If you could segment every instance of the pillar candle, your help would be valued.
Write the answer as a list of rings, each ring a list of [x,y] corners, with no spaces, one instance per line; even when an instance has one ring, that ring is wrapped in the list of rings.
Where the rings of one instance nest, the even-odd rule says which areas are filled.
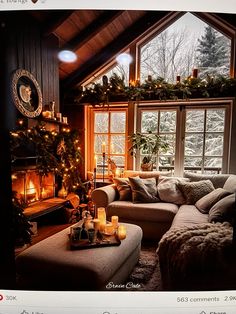
[[[193,69],[193,75],[192,73],[193,78],[197,78],[198,76],[198,69],[194,68],[196,69]]]
[[[107,223],[105,226],[105,232],[107,235],[111,235],[114,234],[114,228],[112,223]]]
[[[105,153],[106,151],[106,143],[104,142],[102,142],[102,153]]]
[[[122,240],[126,238],[126,230],[125,226],[121,225],[118,227],[118,229],[117,234],[119,239]]]
[[[118,216],[112,216],[111,219],[112,224],[114,228],[114,229],[118,228],[118,218],[119,220]]]
[[[104,207],[100,207],[98,208],[97,209],[97,217],[100,221],[100,226],[99,230],[102,232],[104,232],[106,223],[106,212]]]

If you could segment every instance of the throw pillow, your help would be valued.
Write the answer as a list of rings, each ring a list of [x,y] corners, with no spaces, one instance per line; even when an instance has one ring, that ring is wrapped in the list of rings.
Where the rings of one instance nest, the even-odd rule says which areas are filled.
[[[119,200],[124,201],[131,201],[132,199],[132,195],[131,186],[130,186],[128,178],[113,178],[113,181],[116,186],[119,193]]]
[[[235,216],[235,194],[230,194],[219,201],[210,209],[208,218],[209,222],[222,222],[227,221],[232,222],[232,221]]]
[[[203,181],[193,182],[189,182],[185,183],[181,182],[177,183],[177,184],[179,188],[183,194],[185,198],[186,202],[186,204],[191,204],[191,205],[195,204],[198,200],[215,189],[211,181],[209,180],[201,180]]]
[[[236,175],[230,175],[224,185],[223,188],[231,193],[235,193],[236,191]]]
[[[227,191],[222,188],[217,188],[208,194],[204,196],[195,203],[195,205],[201,213],[207,214],[213,205],[217,203],[218,201],[227,196],[231,193]]]
[[[159,198],[157,196],[157,192],[156,179],[154,178],[142,179],[139,177],[130,177],[129,180],[132,191],[132,197],[133,203],[149,203],[158,202]]]
[[[181,205],[185,203],[185,199],[180,189],[178,188],[177,183],[184,182],[189,182],[189,179],[185,178],[174,177],[170,177],[160,176],[158,180],[158,184],[157,188],[159,197],[162,201],[172,203],[179,205]]]

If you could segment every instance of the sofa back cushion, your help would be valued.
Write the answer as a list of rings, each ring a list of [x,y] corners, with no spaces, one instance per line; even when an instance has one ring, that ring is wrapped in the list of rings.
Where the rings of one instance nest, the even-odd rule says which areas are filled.
[[[131,201],[132,199],[132,193],[131,186],[130,186],[128,178],[113,178],[113,181],[116,186],[117,189],[119,193],[119,200],[122,201]]]
[[[129,180],[132,191],[132,197],[133,203],[151,203],[160,201],[157,195],[157,190],[156,179],[154,178],[141,179],[141,178],[137,176],[138,177],[130,177]]]
[[[226,190],[231,193],[235,193],[236,191],[236,175],[230,175],[226,181],[223,187]]]
[[[184,172],[184,177],[189,178],[190,181],[193,182],[205,180],[209,180],[212,182],[215,189],[218,188],[223,188],[224,185],[226,181],[229,177],[231,175],[227,174],[201,174],[188,172]]]
[[[222,222],[227,221],[232,222],[235,217],[235,193],[234,193],[225,197],[219,201],[210,209],[208,218],[209,222]]]
[[[183,194],[185,198],[186,202],[186,204],[190,204],[194,205],[198,200],[209,193],[214,190],[214,187],[211,181],[209,180],[201,180],[203,181],[193,182],[188,182],[184,183],[182,182],[176,183]]]
[[[124,177],[127,178],[132,177],[136,177],[138,176],[143,179],[150,178],[156,178],[156,182],[157,181],[160,175],[165,176],[171,176],[171,173],[169,172],[151,171],[139,171],[129,170],[125,170],[124,173]]]
[[[204,196],[195,203],[195,205],[201,213],[207,214],[213,205],[217,203],[218,201],[227,196],[231,193],[227,191],[222,188],[217,188],[208,194]]]
[[[161,200],[165,202],[172,203],[179,205],[181,205],[185,203],[185,198],[183,194],[179,188],[178,187],[177,183],[182,182],[189,182],[189,178],[171,177],[160,176],[158,180],[158,184],[157,188],[158,192],[158,195]]]

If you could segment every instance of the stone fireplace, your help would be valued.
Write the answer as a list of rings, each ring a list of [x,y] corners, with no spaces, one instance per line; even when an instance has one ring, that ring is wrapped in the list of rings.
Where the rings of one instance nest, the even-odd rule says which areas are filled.
[[[36,169],[28,169],[26,170],[22,170],[14,171],[12,175],[12,190],[17,192],[17,198],[22,199],[25,203],[29,205],[35,202],[55,197],[55,176],[52,172],[45,176],[40,175]]]

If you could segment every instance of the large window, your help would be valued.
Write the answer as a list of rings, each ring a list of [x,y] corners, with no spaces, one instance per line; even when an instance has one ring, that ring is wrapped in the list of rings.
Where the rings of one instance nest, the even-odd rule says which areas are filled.
[[[209,172],[213,171],[220,172],[223,164],[224,144],[225,116],[225,108],[220,109],[192,109],[186,110],[185,142],[184,165],[185,168],[190,170],[195,169],[200,170],[203,172]]]
[[[162,170],[162,167],[171,166],[174,164],[175,157],[176,135],[176,110],[141,110],[141,133],[146,134],[150,132],[157,134],[165,140],[169,145],[168,152],[160,152],[156,158],[156,162],[154,166],[158,167]],[[141,154],[141,158],[145,156],[144,154]]]
[[[154,78],[161,77],[170,82],[175,82],[177,75],[184,79],[191,75],[193,68],[197,68],[200,78],[206,78],[207,75],[221,75],[229,77],[230,73],[231,40],[227,37],[209,25],[190,13],[186,13],[180,18],[163,31],[145,42],[140,48],[140,79],[142,83],[150,75]]]
[[[96,157],[97,175],[103,175],[103,171],[107,177],[108,171],[108,158],[115,162],[116,166],[121,170],[125,169],[126,159],[126,110],[116,110],[102,111],[97,110],[93,111],[94,117],[94,130],[93,135],[94,143],[93,147],[94,157]]]
[[[166,106],[172,104],[174,108],[168,109],[158,108],[158,104],[151,104],[153,107],[149,109],[140,108],[138,111],[138,130],[147,135],[150,131],[159,135],[165,139],[169,145],[169,149],[165,154],[161,153],[156,156],[156,163],[154,168],[164,171],[169,171],[178,175],[185,171],[205,173],[219,173],[228,171],[228,160],[230,132],[231,123],[230,119],[230,115],[232,103],[220,101],[216,104],[212,101],[205,101],[204,104],[200,102],[196,102],[194,107],[192,102],[191,101],[178,105],[173,103],[166,103]],[[140,169],[140,162],[144,154],[141,153],[136,162],[136,168]]]

